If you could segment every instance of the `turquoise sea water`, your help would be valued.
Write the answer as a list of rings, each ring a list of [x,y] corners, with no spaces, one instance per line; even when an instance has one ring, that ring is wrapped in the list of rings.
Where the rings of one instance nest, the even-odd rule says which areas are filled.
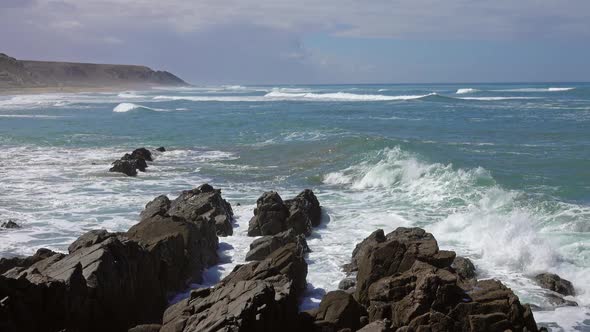
[[[558,330],[590,330],[590,111],[590,84],[574,83],[545,84],[376,85],[306,86],[225,86],[100,93],[0,96],[0,219],[15,219],[24,226],[21,230],[0,231],[0,257],[32,253],[41,246],[64,251],[71,241],[87,230],[99,227],[121,232],[135,223],[144,204],[159,194],[177,195],[179,191],[207,182],[223,189],[223,194],[236,207],[237,225],[234,236],[221,239],[222,264],[206,272],[211,283],[242,261],[251,239],[244,235],[256,199],[263,191],[278,190],[285,199],[307,187],[315,190],[326,212],[323,224],[310,239],[308,293],[302,307],[313,307],[325,291],[333,290],[344,275],[339,267],[348,261],[355,244],[379,227],[388,232],[399,226],[421,226],[434,234],[442,246],[474,259],[481,276],[501,279],[517,292],[522,301],[548,308],[543,291],[530,280],[530,276],[545,271],[557,273],[575,283],[579,307],[553,308],[535,312],[536,319]],[[159,154],[147,172],[133,178],[107,172],[111,161],[141,145],[152,149],[163,145],[170,151]]]

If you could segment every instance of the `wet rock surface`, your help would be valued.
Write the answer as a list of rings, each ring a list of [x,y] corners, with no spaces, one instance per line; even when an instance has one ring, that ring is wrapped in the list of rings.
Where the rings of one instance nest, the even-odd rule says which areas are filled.
[[[547,273],[543,273],[535,276],[535,281],[543,288],[548,289],[563,295],[568,296],[575,296],[575,290],[573,285],[569,280],[563,279],[559,276],[555,274]]]
[[[431,331],[538,331],[529,305],[521,304],[512,291],[496,280],[474,280],[472,274],[475,272],[467,262],[462,259],[457,260],[454,252],[439,250],[437,242],[432,235],[419,228],[399,228],[386,235],[379,231],[375,232],[357,246],[353,255],[358,271],[355,297],[365,306],[371,323],[378,322],[371,327],[367,326],[364,330]],[[473,283],[461,283],[469,278]],[[383,323],[391,321],[389,326]]]
[[[250,245],[250,250],[246,255],[246,261],[258,260],[262,260],[264,259],[273,252],[283,246],[289,243],[295,243],[297,250],[302,256],[310,251],[304,236],[301,234],[297,234],[295,230],[291,229],[272,236],[264,236],[253,241]]]
[[[213,288],[198,289],[191,292],[190,297],[168,308],[164,314],[161,332],[172,331],[298,331],[298,300],[305,289],[307,270],[307,264],[296,248],[295,244],[291,243],[277,250],[261,262],[254,262],[238,267],[218,284]]]
[[[320,224],[321,220],[321,207],[314,193],[307,188],[293,199],[283,201],[279,194],[273,191],[264,193],[257,201],[257,206],[254,211],[254,217],[249,221],[248,236],[254,236],[275,235],[289,229],[294,229],[297,234],[311,235],[312,227]]]
[[[220,191],[206,184],[196,189],[182,193],[177,200],[172,201],[161,195],[149,203],[141,214],[141,221],[124,233],[110,233],[104,230],[93,230],[81,236],[69,246],[67,255],[43,249],[31,257],[4,259],[0,260],[0,298],[3,302],[0,311],[0,331],[126,331],[134,326],[139,331],[153,331],[160,322],[169,295],[183,288],[190,282],[200,282],[204,268],[217,262],[217,232],[212,214],[216,211],[231,211],[231,207],[220,197]],[[169,213],[173,206],[175,214]]]
[[[148,166],[147,162],[153,161],[153,157],[151,152],[147,149],[142,147],[134,150],[131,154],[128,153],[119,159],[112,163],[112,166],[109,170],[109,172],[117,172],[122,173],[128,176],[135,176],[138,174],[137,171],[145,172]]]
[[[13,220],[9,220],[5,222],[3,222],[0,224],[0,228],[11,229],[19,229],[22,227],[14,221]]]

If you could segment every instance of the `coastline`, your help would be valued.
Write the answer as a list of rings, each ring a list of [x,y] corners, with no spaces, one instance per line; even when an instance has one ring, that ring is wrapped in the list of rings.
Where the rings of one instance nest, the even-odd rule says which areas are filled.
[[[66,93],[117,93],[130,90],[148,90],[157,86],[135,85],[125,85],[123,86],[103,86],[99,87],[89,86],[91,87],[77,86],[51,87],[30,87],[22,88],[0,89],[0,96],[23,95],[51,94]]]

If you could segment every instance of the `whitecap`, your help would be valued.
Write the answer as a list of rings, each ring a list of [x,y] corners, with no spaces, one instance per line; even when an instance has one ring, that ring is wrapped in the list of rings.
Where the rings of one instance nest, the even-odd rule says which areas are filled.
[[[456,91],[456,94],[466,94],[478,92],[479,90],[471,88],[461,88]]]

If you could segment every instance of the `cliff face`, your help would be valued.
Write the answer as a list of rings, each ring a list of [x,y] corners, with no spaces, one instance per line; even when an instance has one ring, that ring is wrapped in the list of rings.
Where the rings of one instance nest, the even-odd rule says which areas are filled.
[[[182,86],[188,84],[176,76],[166,71],[155,71],[145,66],[59,62],[33,61],[19,60],[0,53],[0,89],[12,89],[38,87],[112,87],[123,86],[127,87],[134,86]]]

